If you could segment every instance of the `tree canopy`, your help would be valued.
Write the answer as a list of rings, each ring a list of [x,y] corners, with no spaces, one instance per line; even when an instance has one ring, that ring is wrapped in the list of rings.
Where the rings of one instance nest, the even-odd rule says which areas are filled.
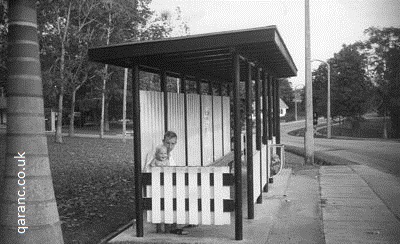
[[[280,98],[290,107],[294,107],[291,105],[295,104],[293,102],[294,96],[291,81],[290,83],[288,79],[281,79],[279,82],[279,88]]]
[[[340,116],[351,117],[356,119],[358,118],[370,109],[370,100],[372,89],[371,81],[366,75],[365,64],[366,66],[366,57],[360,50],[360,44],[358,43],[348,45],[343,45],[341,50],[330,59],[328,61],[331,67],[331,113],[332,117]],[[313,100],[314,110],[317,114],[326,116],[327,106],[327,69],[324,64],[319,66],[319,68],[313,72]]]
[[[79,111],[98,111],[99,99],[104,91],[107,106],[111,100],[118,102],[122,100],[123,79],[123,69],[109,66],[106,70],[103,65],[88,62],[87,51],[89,47],[143,40],[158,39],[176,35],[184,35],[189,33],[188,25],[182,17],[179,7],[173,12],[165,11],[159,14],[151,10],[149,6],[151,0],[63,0],[59,1],[37,1],[38,21],[38,32],[40,43],[40,53],[45,107],[60,111],[64,116],[63,107],[72,107],[74,103],[75,92]],[[2,1],[0,5],[0,85],[5,79],[7,70],[5,64],[6,59],[7,29],[7,2]],[[148,81],[152,79],[142,79]]]
[[[378,109],[382,114],[389,115],[391,119],[393,132],[393,137],[400,138],[400,32],[400,28],[389,27],[385,28],[370,27],[364,31],[368,39],[348,45],[343,45],[342,49],[327,61],[331,64],[331,112],[332,116],[342,116],[358,118],[365,113],[371,110]],[[314,111],[320,114],[326,114],[327,80],[327,74],[326,67],[322,65],[313,72],[313,93]]]
[[[377,91],[377,95],[381,103],[380,109],[388,110],[392,122],[393,136],[397,138],[400,138],[400,69],[400,28],[388,27],[390,28],[381,28],[371,27],[365,30],[365,34],[368,36],[368,40],[364,42],[362,47],[364,52],[368,54],[368,71],[375,87]]]

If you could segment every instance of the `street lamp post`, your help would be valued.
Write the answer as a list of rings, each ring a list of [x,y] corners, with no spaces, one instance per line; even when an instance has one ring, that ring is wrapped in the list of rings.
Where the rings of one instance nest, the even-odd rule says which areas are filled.
[[[328,76],[327,81],[327,138],[330,139],[331,137],[331,101],[330,94],[330,67],[329,63],[318,59],[314,59],[310,62],[317,61],[321,62],[327,65],[328,74],[326,75]]]
[[[295,97],[293,101],[294,101],[295,105],[295,121],[299,120],[298,119],[297,112],[298,112],[297,105],[298,102],[301,102],[300,94],[298,93],[297,92],[298,87],[302,86],[304,89],[304,85],[300,84],[301,85],[297,85],[294,89]]]

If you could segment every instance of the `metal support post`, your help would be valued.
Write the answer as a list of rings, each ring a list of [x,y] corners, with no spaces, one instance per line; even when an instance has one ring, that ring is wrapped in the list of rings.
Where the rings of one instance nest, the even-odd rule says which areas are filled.
[[[268,154],[269,156],[268,148],[268,139],[270,130],[268,121],[270,116],[268,112],[269,112],[269,106],[268,85],[268,80],[267,82],[268,75],[266,75],[264,71],[262,74],[262,100],[263,106],[262,104],[263,110],[263,145],[267,145],[266,148],[265,152],[267,161],[262,163],[264,163],[267,165],[266,176],[267,180],[265,185],[263,186],[263,190],[264,192],[268,192],[268,177],[269,173],[268,162]]]
[[[243,240],[243,230],[242,207],[242,180],[241,157],[241,134],[240,111],[240,63],[239,56],[236,52],[232,52],[232,59],[233,92],[234,116],[234,167],[235,177],[235,240]]]
[[[275,144],[280,144],[280,103],[279,84],[279,80],[275,78],[274,77],[273,81],[275,84],[274,94],[275,96],[275,106],[274,110],[275,116],[273,117],[277,118],[275,120],[275,127],[274,125],[276,140]],[[280,151],[281,149],[279,146],[277,149],[277,154],[280,155]]]
[[[245,97],[246,105],[246,142],[247,150],[246,148],[247,156],[246,154],[247,168],[247,193],[248,215],[248,219],[254,219],[254,195],[253,166],[254,168],[253,161],[253,134],[252,111],[252,67],[250,63],[248,63],[247,68],[248,78],[246,82],[246,99]]]
[[[134,143],[134,171],[135,193],[135,201],[136,221],[137,237],[143,237],[143,210],[142,187],[142,176],[141,153],[141,138],[140,111],[140,90],[139,69],[138,65],[134,64],[132,71],[132,81],[133,111],[134,118],[133,121]]]
[[[261,83],[260,85],[261,78],[261,74],[262,70],[259,68],[257,68],[257,76],[255,82],[255,103],[256,123],[256,150],[259,150],[260,152],[260,192],[264,191],[263,190],[262,180],[263,178],[262,171],[262,167],[263,163],[261,159],[262,159],[262,154],[263,154],[262,150],[261,131],[261,113],[260,115],[261,110],[260,108],[261,106],[260,101],[261,91],[260,93]],[[256,199],[258,204],[262,203],[262,196],[260,196]]]
[[[181,85],[183,90],[184,96],[184,117],[185,135],[185,165],[188,166],[188,129],[188,125],[187,106],[187,97],[186,80],[185,75],[181,75]]]
[[[268,76],[267,90],[268,102],[268,126],[269,128],[268,139],[272,141],[274,132],[273,119],[274,119],[273,112],[273,86],[272,77],[270,76]]]

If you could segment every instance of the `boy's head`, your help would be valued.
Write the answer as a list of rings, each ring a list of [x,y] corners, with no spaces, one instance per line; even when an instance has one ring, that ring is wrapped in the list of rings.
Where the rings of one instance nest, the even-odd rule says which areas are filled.
[[[163,140],[163,144],[167,149],[167,153],[170,153],[174,148],[177,142],[177,136],[175,132],[171,131],[167,131],[164,136]]]
[[[168,152],[167,147],[164,146],[164,145],[160,145],[156,147],[155,158],[159,161],[163,161],[168,159]]]

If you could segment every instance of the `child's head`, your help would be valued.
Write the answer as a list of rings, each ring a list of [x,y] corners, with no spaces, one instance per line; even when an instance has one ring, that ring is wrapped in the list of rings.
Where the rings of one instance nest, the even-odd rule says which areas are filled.
[[[279,163],[280,161],[280,157],[276,154],[275,153],[272,157],[272,162],[275,163]]]
[[[168,156],[167,147],[164,146],[164,145],[160,145],[156,147],[155,158],[159,161],[163,161],[168,159]]]

